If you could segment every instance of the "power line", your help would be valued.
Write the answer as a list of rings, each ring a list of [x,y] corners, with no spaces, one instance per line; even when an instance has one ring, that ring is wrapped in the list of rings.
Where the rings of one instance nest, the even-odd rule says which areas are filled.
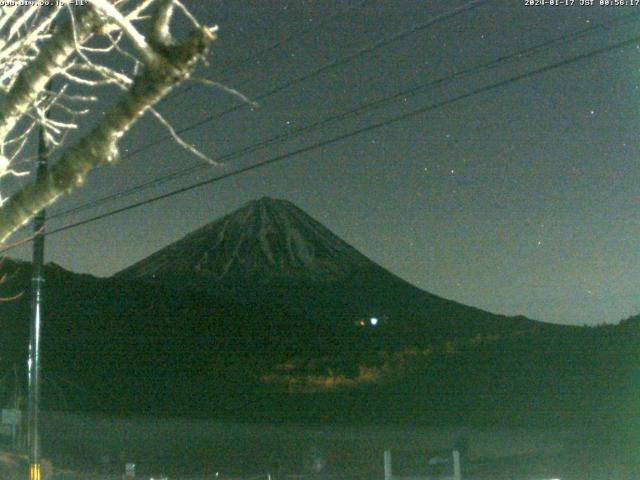
[[[256,52],[235,63],[233,68],[222,69],[219,75],[222,76],[226,75],[229,71],[233,71],[240,67],[258,59],[268,53],[281,47],[287,43],[305,36],[311,32],[332,22],[343,16],[349,15],[352,9],[361,8],[371,0],[360,0],[360,1],[345,8],[344,10],[329,16],[325,18],[318,23],[307,28],[303,28],[268,46],[259,50]]]
[[[364,55],[419,32],[427,28],[455,17],[461,14],[477,8],[490,0],[472,0],[462,6],[440,15],[420,24],[362,48],[344,57],[337,59],[277,86],[259,96],[252,98],[253,102],[258,102],[288,89],[334,68],[348,63]],[[201,120],[181,129],[176,130],[176,134],[181,135],[213,120],[219,119],[226,115],[237,111],[243,108],[245,104],[241,103],[215,114],[210,115]],[[173,139],[173,135],[166,135],[122,156],[122,160],[127,159],[166,141]]]
[[[295,41],[324,26],[338,19],[351,13],[351,10],[362,7],[371,0],[360,0],[359,2],[351,5],[339,12],[322,19],[319,23],[312,25],[306,28],[302,28],[279,40],[268,46],[246,56],[242,59],[234,63],[233,66],[228,67],[217,73],[221,77],[238,69],[238,68],[258,59],[262,56],[283,46],[288,43]],[[160,103],[164,103],[187,93],[195,87],[191,85],[186,88],[170,95],[162,99]]]
[[[454,73],[436,80],[415,86],[411,88],[361,105],[305,126],[275,136],[268,139],[222,155],[216,158],[217,163],[240,157],[273,144],[293,139],[305,133],[319,129],[330,123],[370,110],[382,107],[398,100],[415,96],[430,87],[437,86],[478,73],[503,66],[514,61],[519,61],[557,46],[561,42],[578,39],[597,31],[640,19],[640,14],[630,14],[615,19],[603,25],[596,25],[563,35],[536,45]],[[160,185],[198,170],[211,167],[207,164],[201,163],[185,168],[169,174],[163,175],[129,188],[60,212],[50,216],[51,219],[62,218],[99,205],[140,192],[148,188]]]
[[[461,95],[439,102],[360,128],[339,136],[317,142],[313,144],[231,172],[185,186],[167,193],[156,196],[80,221],[48,231],[45,235],[51,235],[68,230],[130,210],[168,198],[235,176],[270,165],[281,162],[290,158],[327,146],[340,142],[349,138],[413,118],[428,112],[508,85],[565,66],[635,44],[640,42],[639,36],[599,49],[563,60],[498,82],[483,86]],[[0,250],[0,254],[15,248],[10,247]]]
[[[464,5],[432,18],[427,21],[374,43],[374,44],[364,47],[349,55],[333,61],[277,87],[255,98],[254,101],[258,101],[273,95],[337,66],[347,63],[358,57],[423,30],[429,27],[455,17],[480,6],[490,0],[473,0]],[[176,134],[180,135],[242,108],[244,104],[240,104],[219,113],[211,115],[182,129],[176,130]],[[122,156],[122,161],[174,137],[170,135],[166,135]],[[54,215],[54,217],[69,215],[70,210]],[[85,209],[81,206],[71,210],[75,211]]]

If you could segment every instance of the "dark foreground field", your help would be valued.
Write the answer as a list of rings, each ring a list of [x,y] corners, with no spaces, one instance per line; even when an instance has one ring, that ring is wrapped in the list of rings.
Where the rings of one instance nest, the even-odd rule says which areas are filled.
[[[99,416],[47,413],[43,417],[43,450],[56,466],[87,472],[121,474],[126,462],[136,462],[138,475],[156,475],[163,473],[174,479],[219,473],[223,477],[247,477],[269,473],[273,476],[309,475],[313,478],[384,478],[383,453],[385,449],[408,450],[439,450],[456,446],[463,451],[463,478],[546,479],[554,478],[587,480],[640,478],[638,467],[632,457],[633,450],[604,432],[591,431],[502,429],[438,428],[348,427],[240,424],[207,421],[139,418],[131,419],[116,419]]]

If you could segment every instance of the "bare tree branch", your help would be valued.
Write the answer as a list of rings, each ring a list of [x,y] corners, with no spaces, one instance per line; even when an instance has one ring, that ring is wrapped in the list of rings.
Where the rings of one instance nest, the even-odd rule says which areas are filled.
[[[21,118],[31,107],[40,91],[44,90],[51,77],[62,70],[64,64],[74,52],[76,44],[75,38],[85,39],[95,29],[99,26],[98,20],[89,8],[78,14],[75,30],[70,21],[43,44],[37,57],[20,71],[17,79],[5,97],[0,98],[0,142],[4,140]]]
[[[142,115],[175,86],[188,78],[215,38],[215,28],[200,27],[192,16],[186,15],[197,27],[190,37],[181,43],[175,43],[170,34],[170,28],[173,0],[144,0],[128,14],[121,10],[123,2],[114,2],[110,0],[89,0],[94,7],[71,11],[67,22],[49,37],[39,36],[39,43],[33,45],[17,78],[0,102],[0,147],[18,142],[17,150],[10,157],[0,156],[4,174],[22,174],[12,168],[12,162],[30,134],[23,132],[6,141],[23,118],[32,118],[35,124],[43,125],[55,146],[62,145],[68,132],[76,128],[75,116],[87,112],[65,106],[62,101],[94,101],[96,96],[82,94],[67,95],[64,89],[56,95],[46,94],[45,85],[55,75],[83,85],[84,90],[106,84],[115,84],[124,93],[121,99],[102,117],[91,131],[73,145],[59,149],[59,159],[43,178],[27,184],[3,203],[0,209],[0,243],[5,240],[39,211],[83,183],[88,172],[100,165],[112,162],[118,158],[118,141]],[[123,35],[113,37],[114,25],[131,41],[137,56],[141,57],[143,68],[133,78],[93,60],[89,54],[99,55],[109,52],[130,56],[118,44]],[[151,28],[146,37],[139,32],[133,22],[142,19],[141,12],[154,3],[156,8],[148,22]],[[0,31],[14,28],[18,22],[26,23],[24,19],[3,17],[0,10]],[[85,47],[84,43],[95,35],[103,35],[109,43],[108,47]],[[57,105],[69,117],[52,120],[44,112]],[[0,75],[12,65],[0,63]],[[178,139],[181,145],[194,152],[194,147]],[[171,126],[159,115],[160,121],[171,130]],[[137,61],[133,67],[135,73],[138,68]],[[180,3],[179,9],[187,11]],[[207,158],[198,152],[201,158]]]

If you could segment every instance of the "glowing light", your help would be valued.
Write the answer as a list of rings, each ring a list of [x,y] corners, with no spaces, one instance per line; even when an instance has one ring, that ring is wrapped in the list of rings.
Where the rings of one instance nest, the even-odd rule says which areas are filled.
[[[374,317],[371,317],[370,319],[370,323],[372,326],[376,326],[378,323],[378,318]]]

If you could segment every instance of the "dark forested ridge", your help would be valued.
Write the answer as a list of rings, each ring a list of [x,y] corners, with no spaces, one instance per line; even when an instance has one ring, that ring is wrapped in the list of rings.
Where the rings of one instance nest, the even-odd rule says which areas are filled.
[[[604,422],[624,425],[637,414],[640,373],[639,362],[640,319],[632,318],[618,324],[591,328],[554,325],[517,317],[505,317],[455,303],[419,290],[361,256],[343,271],[323,264],[336,275],[314,282],[308,277],[295,281],[253,282],[205,282],[206,275],[185,283],[167,274],[164,263],[153,262],[156,277],[125,274],[106,279],[71,273],[55,265],[47,266],[43,336],[44,398],[48,408],[106,412],[119,415],[137,414],[237,419],[248,421],[373,424],[380,423],[506,425],[584,425]],[[22,298],[0,303],[1,364],[4,372],[27,363],[29,264],[5,260],[3,270],[12,274],[1,287],[3,297],[24,291]],[[351,252],[326,233],[333,243],[323,251]],[[249,262],[252,269],[265,265]]]

